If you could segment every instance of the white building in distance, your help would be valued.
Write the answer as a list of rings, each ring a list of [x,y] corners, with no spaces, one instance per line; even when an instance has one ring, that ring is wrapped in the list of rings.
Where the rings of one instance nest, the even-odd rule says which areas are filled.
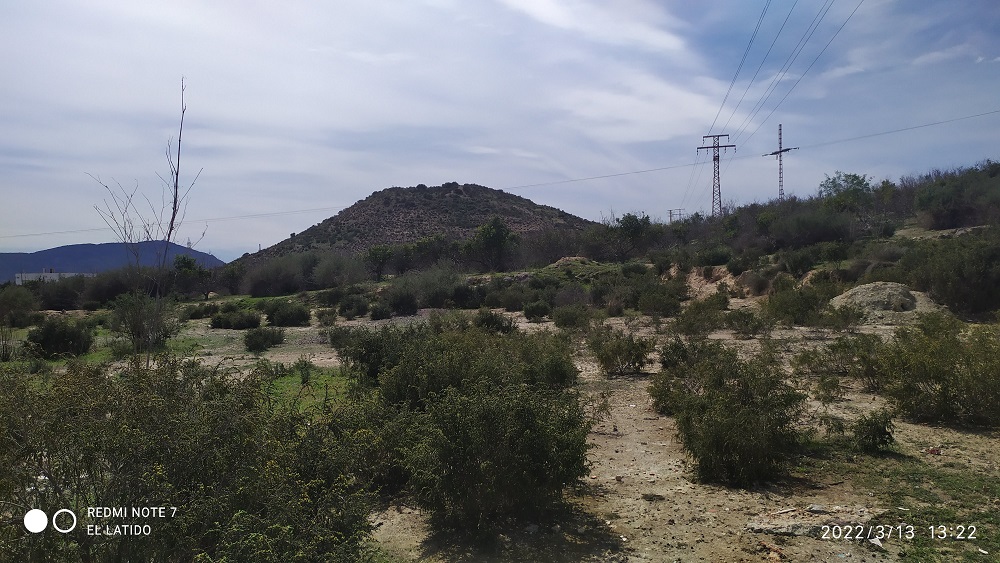
[[[96,273],[80,273],[58,272],[51,268],[46,271],[39,273],[15,273],[15,285],[20,286],[27,282],[38,281],[44,282],[57,281],[62,279],[76,276],[95,277]]]

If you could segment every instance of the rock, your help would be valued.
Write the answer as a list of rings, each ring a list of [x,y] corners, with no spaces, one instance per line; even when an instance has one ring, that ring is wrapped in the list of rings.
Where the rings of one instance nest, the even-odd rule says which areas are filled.
[[[642,494],[642,499],[648,501],[646,502],[662,501],[667,498],[661,494],[649,493]]]
[[[817,524],[792,522],[793,523],[771,523],[751,522],[746,525],[747,530],[754,533],[765,533],[775,535],[798,536],[818,536],[821,530],[821,525]]]
[[[527,526],[524,529],[527,533],[532,534],[537,533],[539,529],[539,525],[535,524],[531,524]]]
[[[806,509],[806,511],[815,514],[828,514],[829,512],[826,506],[821,504],[810,504]]]

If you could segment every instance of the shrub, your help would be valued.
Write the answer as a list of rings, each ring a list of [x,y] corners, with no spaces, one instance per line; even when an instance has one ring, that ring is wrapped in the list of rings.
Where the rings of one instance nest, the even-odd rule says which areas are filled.
[[[322,327],[331,327],[335,325],[337,320],[337,312],[333,309],[318,309],[316,313],[318,323]]]
[[[373,501],[357,484],[364,473],[353,461],[365,434],[337,434],[329,429],[336,423],[321,413],[302,413],[294,402],[270,400],[265,383],[254,371],[235,377],[217,368],[161,356],[148,368],[143,360],[110,367],[71,361],[51,384],[41,385],[17,369],[0,369],[0,430],[5,436],[32,436],[17,443],[18,455],[6,455],[0,485],[6,499],[24,506],[48,506],[56,489],[66,506],[135,506],[145,498],[179,509],[176,517],[149,536],[108,536],[92,542],[83,534],[39,534],[29,538],[9,525],[0,531],[5,561],[73,561],[85,553],[95,561],[191,561],[199,559],[225,561],[274,561],[319,560],[338,562],[363,561]],[[39,488],[37,476],[44,473],[46,486]],[[74,486],[85,475],[88,487]]]
[[[862,383],[867,391],[880,392],[886,383],[879,371],[878,365],[884,342],[877,334],[854,334],[840,337],[823,348],[805,351],[794,358],[792,363],[796,372],[801,375],[809,374],[823,378],[833,378],[846,377],[854,379]]]
[[[504,334],[512,332],[517,329],[515,321],[510,317],[501,313],[485,308],[480,308],[473,320],[474,325],[485,330]]]
[[[710,298],[690,302],[686,308],[674,319],[673,325],[675,330],[682,334],[690,336],[705,336],[710,332],[723,326],[725,320],[722,312],[719,308],[719,300]]]
[[[539,322],[543,320],[545,316],[549,315],[551,312],[551,307],[546,301],[536,301],[525,305],[524,312],[526,318],[532,322]]]
[[[639,310],[644,314],[651,315],[672,316],[678,314],[681,310],[681,306],[680,302],[676,297],[656,288],[656,289],[642,293],[639,297],[637,305]]]
[[[419,309],[418,301],[416,293],[408,288],[394,287],[389,290],[387,298],[387,303],[393,314],[404,316],[411,316],[416,315]]]
[[[885,382],[885,394],[902,414],[918,421],[937,421],[949,424],[995,426],[1000,425],[1000,325],[983,325],[964,328],[958,320],[943,313],[925,314],[917,325],[897,330],[895,340],[888,344],[874,360],[878,377]]]
[[[336,287],[315,293],[317,302],[321,305],[334,308],[338,306],[341,300],[346,294],[345,290],[340,287]]]
[[[482,286],[473,286],[466,284],[458,284],[453,289],[451,299],[455,306],[462,309],[476,309],[482,306],[486,293],[486,288]]]
[[[341,299],[339,310],[340,315],[350,320],[366,315],[369,309],[368,301],[362,295],[354,294],[350,294]]]
[[[819,321],[821,313],[827,304],[829,297],[825,296],[815,287],[809,285],[798,288],[782,289],[771,294],[762,304],[762,311],[770,318],[788,325],[813,325]]]
[[[554,308],[551,313],[551,317],[555,325],[560,328],[570,330],[584,330],[589,327],[591,319],[591,313],[589,308],[583,305],[569,305]]]
[[[839,307],[828,306],[822,309],[820,316],[817,322],[818,326],[832,329],[838,331],[842,331],[856,326],[864,320],[865,316],[864,310],[858,307],[847,305]]]
[[[773,325],[761,315],[750,309],[745,308],[728,311],[725,316],[725,325],[732,330],[739,338],[748,339],[761,334],[769,334]]]
[[[591,424],[575,395],[559,392],[543,392],[530,386],[508,385],[483,382],[463,392],[450,387],[428,408],[426,418],[429,430],[423,440],[409,448],[406,463],[417,502],[429,510],[435,521],[474,531],[484,531],[510,517],[535,517],[560,499],[563,489],[587,473],[587,437]]]
[[[184,315],[189,319],[200,319],[209,318],[219,312],[219,305],[216,303],[200,303],[193,306],[189,306],[185,311]]]
[[[377,320],[382,320],[391,318],[392,314],[392,310],[388,304],[383,301],[377,301],[372,307],[370,311],[370,319],[374,321]]]
[[[4,324],[0,323],[0,362],[10,362],[14,357],[16,351],[12,328]]]
[[[172,317],[168,318],[165,301],[161,299],[155,299],[143,292],[134,291],[118,296],[111,305],[112,313],[110,328],[124,339],[132,353],[141,353],[161,350],[165,347],[167,339],[178,331],[178,326]]]
[[[269,325],[286,327],[293,326],[308,326],[310,322],[310,313],[309,309],[299,302],[279,299],[269,300],[259,302],[258,307],[266,313]]]
[[[261,327],[248,330],[244,335],[244,343],[247,351],[256,354],[262,353],[272,347],[281,344],[284,340],[285,334],[283,328],[273,327]]]
[[[374,386],[378,384],[378,376],[381,371],[389,369],[398,364],[406,348],[411,345],[416,345],[425,338],[429,331],[427,324],[415,324],[404,326],[389,324],[379,327],[361,327],[329,330],[331,344],[346,365],[350,374],[360,381],[363,385]]]
[[[628,277],[638,275],[644,275],[649,271],[645,264],[638,262],[627,262],[622,264],[620,270],[623,276]]]
[[[32,348],[45,358],[50,358],[62,356],[78,356],[88,353],[93,343],[93,336],[91,327],[82,322],[49,317],[41,325],[30,330],[27,336],[27,341]]]
[[[675,412],[678,432],[685,450],[696,461],[696,473],[702,480],[737,485],[747,485],[772,479],[780,474],[799,446],[800,435],[795,426],[804,402],[804,396],[785,383],[780,363],[775,356],[765,351],[748,360],[741,360],[736,352],[716,343],[702,342],[684,352],[686,359],[654,376],[650,392],[660,412]]]
[[[621,375],[640,372],[649,363],[648,356],[654,349],[654,344],[652,340],[637,337],[633,334],[606,326],[602,326],[592,331],[587,340],[587,345],[597,360],[598,364],[603,372],[608,375]]]
[[[226,311],[217,313],[212,316],[210,323],[211,328],[218,329],[236,329],[240,330],[258,328],[261,324],[261,317],[258,312],[242,309],[234,311]]]
[[[890,447],[895,441],[894,434],[893,416],[891,411],[887,409],[880,409],[858,417],[852,426],[853,436],[853,443],[864,452],[874,453],[884,451]]]

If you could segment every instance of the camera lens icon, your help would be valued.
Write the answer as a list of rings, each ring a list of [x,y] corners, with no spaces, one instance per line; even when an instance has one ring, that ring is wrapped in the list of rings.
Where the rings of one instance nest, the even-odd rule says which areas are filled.
[[[68,509],[61,509],[56,511],[52,518],[52,527],[57,531],[64,534],[73,531],[77,525],[77,517],[73,511]],[[34,533],[40,533],[45,530],[48,525],[48,517],[46,513],[39,509],[32,509],[27,512],[24,517],[24,525],[27,531]],[[64,513],[68,515],[72,520],[72,524],[62,528],[56,520]]]
[[[46,513],[39,509],[31,509],[24,516],[24,525],[27,530],[32,533],[40,533],[48,526],[48,517]]]

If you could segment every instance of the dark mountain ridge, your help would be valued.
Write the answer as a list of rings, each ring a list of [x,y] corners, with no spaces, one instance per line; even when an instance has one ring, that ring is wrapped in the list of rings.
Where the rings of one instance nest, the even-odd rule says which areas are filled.
[[[122,243],[101,243],[68,245],[29,253],[0,253],[0,282],[13,281],[16,273],[38,273],[51,270],[69,273],[98,273],[124,267],[134,261],[134,254]],[[170,243],[166,251],[167,265],[172,264],[175,255],[185,255],[193,257],[199,265],[208,268],[219,267],[225,263],[212,255],[179,245]],[[158,258],[164,251],[163,241],[145,241],[137,244],[141,266],[152,266],[158,264]]]

